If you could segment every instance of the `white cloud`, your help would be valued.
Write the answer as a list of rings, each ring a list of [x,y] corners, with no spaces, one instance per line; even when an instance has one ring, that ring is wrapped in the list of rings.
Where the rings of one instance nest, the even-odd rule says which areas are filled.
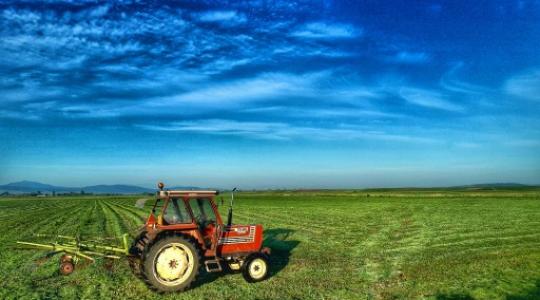
[[[441,87],[448,91],[457,93],[468,94],[481,95],[491,93],[494,91],[489,88],[482,86],[474,84],[469,83],[458,79],[456,73],[464,67],[464,63],[460,62],[454,66],[446,73],[442,77],[440,81]]]
[[[17,111],[4,110],[0,110],[0,119],[12,119],[21,120],[34,121],[38,121],[42,119],[40,115],[32,113],[21,112]]]
[[[28,87],[21,93],[12,94],[10,98],[28,102],[42,103],[48,99],[55,107],[43,106],[51,116],[56,114],[61,117],[102,118],[121,116],[166,115],[174,111],[178,115],[189,115],[195,113],[208,113],[225,110],[244,111],[251,108],[255,109],[263,103],[269,102],[287,108],[277,116],[335,119],[340,117],[353,118],[358,117],[379,118],[396,117],[395,114],[379,111],[370,105],[369,100],[382,98],[385,94],[376,87],[363,86],[354,78],[347,79],[328,71],[299,74],[287,73],[265,73],[253,78],[246,78],[221,82],[208,82],[208,77],[173,69],[151,69],[122,64],[99,68],[123,77],[129,76],[133,78],[120,81],[108,77],[93,82],[86,88],[75,91],[70,97],[61,99],[52,97],[66,92],[62,90],[46,89],[36,86],[34,94],[28,94]],[[301,109],[290,105],[291,100],[299,104],[303,101],[313,101],[313,105]],[[123,94],[135,96],[129,102]],[[172,89],[163,95],[156,91]],[[83,101],[89,98],[100,100],[91,102]],[[137,94],[144,94],[149,90],[150,94],[141,97]],[[37,104],[23,107],[28,110]],[[137,74],[145,74],[140,79]],[[45,94],[46,90],[55,94]],[[49,95],[45,100],[44,95]]]
[[[26,109],[33,110],[45,111],[43,110],[46,110],[53,109],[58,106],[58,105],[57,101],[47,101],[45,102],[39,102],[29,103],[22,106]]]
[[[319,103],[346,103],[355,106],[365,104],[370,99],[377,99],[383,96],[382,92],[377,87],[363,86],[357,82],[342,82],[344,78],[335,76],[334,71],[313,72],[301,74],[285,73],[265,73],[253,78],[246,78],[207,85],[200,84],[189,91],[172,96],[154,98],[147,101],[145,105],[149,107],[176,107],[180,105],[188,105],[202,109],[211,107],[223,109],[228,108],[236,108],[247,103],[266,101],[277,101],[286,103],[294,99],[311,99]]]
[[[351,107],[343,108],[339,107],[317,108],[303,107],[299,108],[283,106],[267,106],[263,107],[260,107],[244,109],[243,112],[250,113],[263,113],[284,117],[282,116],[302,118],[310,117],[308,118],[326,119],[359,118],[363,119],[368,118],[376,119],[383,118],[400,118],[404,116],[402,115],[364,108],[349,108]]]
[[[401,51],[396,54],[390,58],[390,61],[406,64],[418,64],[430,62],[431,58],[427,53],[423,52],[417,52]]]
[[[507,80],[504,86],[504,89],[508,94],[522,98],[536,101],[540,101],[540,69],[536,69],[513,77]]]
[[[237,80],[205,87],[164,99],[160,99],[155,102],[158,106],[189,102],[201,104],[219,104],[249,101],[254,101],[272,98],[279,96],[310,96],[314,94],[313,84],[319,80],[328,76],[328,72],[318,72],[299,75],[283,73],[269,73],[263,74],[255,78]]]
[[[53,87],[47,88],[43,88],[42,86],[35,84],[27,84],[23,83],[21,87],[17,89],[9,90],[4,90],[2,95],[0,97],[0,107],[8,107],[14,103],[20,102],[18,103],[26,102],[38,99],[49,99],[55,97],[62,97],[66,92],[64,88]]]
[[[445,96],[435,91],[433,91],[415,88],[401,88],[399,91],[399,95],[408,102],[412,104],[429,108],[444,110],[449,111],[461,111],[464,109],[462,107],[451,102],[445,99]]]
[[[41,15],[32,11],[24,10],[7,9],[2,12],[3,19],[4,18],[7,20],[15,21],[19,22],[32,23],[37,21],[41,19]]]
[[[198,20],[202,22],[213,22],[228,23],[226,22],[233,23],[242,23],[246,21],[246,17],[242,14],[235,11],[209,11],[202,13],[195,15]]]
[[[253,60],[248,58],[233,60],[235,59],[218,58],[205,65],[201,68],[204,73],[210,75],[214,74],[218,74],[235,68],[236,67],[248,64]]]
[[[292,45],[288,44],[283,46],[279,45],[272,50],[271,54],[275,56],[302,57],[304,58],[310,56],[317,57],[340,58],[351,57],[356,55],[355,53],[341,50],[337,50],[336,48],[332,47],[328,47],[320,45],[307,44],[290,46]]]
[[[108,12],[110,8],[109,5],[101,5],[103,6],[99,6],[88,11],[89,16],[93,18],[99,18],[106,15]]]
[[[284,140],[299,139],[332,140],[350,140],[363,139],[393,142],[420,143],[437,143],[440,141],[430,138],[389,133],[382,131],[374,131],[361,126],[351,125],[341,125],[333,127],[324,127],[302,126],[278,122],[260,122],[242,121],[219,119],[205,119],[207,120],[184,121],[168,123],[163,125],[147,124],[138,124],[137,127],[148,130],[161,131],[169,131],[190,132],[204,134],[225,135],[244,136],[250,138]]]
[[[209,134],[226,135],[233,135],[257,137],[271,139],[284,139],[279,133],[287,130],[288,126],[283,123],[267,122],[240,122],[231,120],[215,119],[210,119],[208,120],[186,121],[178,122],[174,122],[164,125],[137,125],[138,127],[149,130],[164,131],[176,131],[193,132]]]
[[[359,36],[362,34],[362,30],[354,27],[348,24],[335,23],[331,24],[320,22],[314,22],[303,25],[299,28],[291,33],[292,36],[296,37],[312,39],[336,39],[351,38]]]

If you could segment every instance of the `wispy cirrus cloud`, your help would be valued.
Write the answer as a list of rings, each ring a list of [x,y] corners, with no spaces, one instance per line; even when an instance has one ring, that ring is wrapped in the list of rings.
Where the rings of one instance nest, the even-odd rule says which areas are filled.
[[[428,108],[448,111],[455,112],[459,112],[465,110],[462,106],[455,104],[445,98],[447,97],[440,93],[435,91],[416,88],[411,88],[407,87],[399,89],[399,95],[408,102],[412,104]]]
[[[301,26],[291,33],[292,36],[301,38],[314,39],[345,39],[357,37],[361,36],[364,31],[360,28],[356,28],[350,24],[334,23],[317,22],[313,22]]]
[[[405,51],[401,51],[390,57],[387,59],[392,62],[400,63],[405,64],[422,64],[427,63],[431,61],[431,59],[430,55],[425,52],[415,52]]]
[[[270,116],[285,116],[291,118],[298,118],[302,119],[309,118],[314,118],[326,120],[333,119],[342,121],[359,118],[358,119],[366,120],[370,118],[376,119],[399,118],[405,118],[403,114],[383,112],[370,107],[338,107],[334,106],[330,107],[300,107],[280,106],[274,105],[243,109],[241,112],[250,114],[263,113]]]
[[[535,69],[530,71],[514,76],[507,80],[504,86],[505,92],[513,96],[516,96],[520,98],[536,101],[540,101],[540,69]]]
[[[245,15],[236,11],[232,10],[213,10],[195,14],[194,15],[196,19],[202,22],[225,22],[242,23],[247,20]]]
[[[201,104],[204,103],[225,104],[228,102],[234,102],[253,101],[276,98],[282,96],[286,97],[303,96],[311,96],[316,87],[314,85],[319,81],[329,76],[329,72],[316,72],[296,75],[288,73],[268,73],[262,74],[254,78],[234,80],[220,84],[216,84],[177,95],[168,99],[159,99],[158,102],[163,103],[168,101],[177,102],[189,102]]]
[[[416,143],[438,143],[438,140],[428,137],[422,137],[390,133],[379,130],[374,130],[364,126],[341,125],[329,127],[316,127],[296,125],[280,122],[265,122],[239,121],[224,119],[202,119],[195,121],[186,121],[172,122],[165,124],[136,124],[138,128],[155,131],[170,131],[198,133],[214,135],[224,135],[243,136],[249,138],[277,140],[307,139],[330,140],[358,139],[367,140],[375,140],[391,142]]]
[[[441,87],[447,91],[458,93],[465,95],[474,95],[476,98],[480,95],[487,95],[492,94],[496,91],[494,89],[464,81],[458,77],[458,73],[465,67],[463,62],[459,62],[454,65],[449,71],[444,74],[439,81]]]
[[[208,11],[194,14],[194,17],[198,20],[202,22],[207,22],[211,23],[216,22],[230,25],[242,23],[246,22],[247,19],[245,15],[236,11],[230,10],[218,10],[214,11]]]
[[[30,112],[22,112],[6,110],[1,110],[0,108],[0,119],[9,119],[31,121],[37,121],[42,120],[42,118],[39,114],[35,114]]]
[[[367,108],[371,102],[385,97],[386,92],[377,86],[366,85],[354,78],[350,78],[331,71],[296,73],[264,73],[252,78],[246,78],[208,85],[203,84],[198,88],[167,97],[156,97],[145,102],[144,107],[178,107],[184,105],[206,109],[210,107],[215,107],[223,110],[228,108],[235,109],[247,106],[270,105],[285,107],[294,110],[295,103],[309,104],[307,109],[322,105],[332,107],[336,110],[335,114],[327,111],[326,116],[344,114],[343,111],[338,113],[340,106],[348,105],[350,109],[364,107],[364,114],[371,110],[373,116],[377,110],[372,108]],[[395,115],[394,113],[378,111],[379,116]],[[335,86],[341,86],[337,92]],[[249,107],[250,111],[254,111],[253,107]],[[281,116],[287,116],[286,112]]]

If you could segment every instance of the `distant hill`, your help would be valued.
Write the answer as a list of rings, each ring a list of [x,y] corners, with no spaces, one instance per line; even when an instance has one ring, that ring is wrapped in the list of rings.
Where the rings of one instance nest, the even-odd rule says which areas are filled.
[[[152,193],[157,190],[131,185],[122,185],[118,184],[114,185],[100,185],[77,187],[70,187],[58,186],[29,181],[21,181],[2,185],[0,185],[0,193],[7,192],[14,194],[29,193],[34,193],[38,192],[45,193],[52,193],[53,191],[57,193],[78,193],[82,191],[86,193],[103,194],[129,194]]]
[[[215,188],[204,188],[193,186],[180,186],[168,187],[166,185],[164,190],[189,190],[187,191],[194,190],[215,190]]]
[[[4,185],[0,185],[0,191],[6,191],[12,193],[30,193],[39,191],[44,192],[53,192],[51,191],[60,192],[71,192],[80,191],[80,189],[78,188],[67,187],[57,186],[30,181],[21,181],[19,182],[15,182]]]
[[[153,189],[150,189],[137,186],[127,185],[96,185],[83,187],[81,189],[85,191],[85,192],[99,194],[103,193],[116,194],[134,194],[149,193],[153,193],[157,190]]]
[[[132,185],[124,185],[120,184],[108,185],[97,185],[78,187],[70,187],[58,186],[31,181],[21,181],[19,182],[15,182],[3,185],[0,185],[0,193],[7,192],[14,194],[18,194],[37,193],[38,191],[42,193],[52,193],[53,191],[57,193],[79,193],[83,190],[85,193],[102,194],[131,194],[154,193],[157,189],[148,188]],[[166,187],[166,189],[173,190],[201,190],[201,187],[191,186],[175,186],[173,187]]]
[[[20,189],[35,189],[33,188],[46,189],[55,188],[55,186],[47,184],[39,183],[40,182],[26,181],[19,181],[21,182],[16,182],[7,184],[2,186],[3,187],[7,188]]]
[[[112,185],[98,185],[78,187],[70,187],[58,186],[31,181],[20,181],[2,185],[0,185],[0,194],[7,192],[11,194],[27,194],[40,192],[44,194],[46,193],[50,194],[54,192],[59,193],[79,193],[83,190],[85,193],[100,194],[133,194],[154,193],[157,189],[141,187],[140,186],[116,184]],[[447,187],[435,187],[431,189],[505,189],[534,187],[536,186],[527,185],[516,183],[483,183],[481,184],[477,184],[457,186]],[[217,190],[214,188],[204,188],[193,186],[166,186],[165,190]],[[398,190],[403,189],[416,189],[414,188],[397,188]],[[374,189],[366,189],[369,190],[377,190],[376,188]]]
[[[477,188],[481,189],[492,188],[513,188],[526,187],[530,187],[532,186],[528,185],[517,183],[485,183],[481,184],[473,184],[471,185],[455,186],[451,188]]]

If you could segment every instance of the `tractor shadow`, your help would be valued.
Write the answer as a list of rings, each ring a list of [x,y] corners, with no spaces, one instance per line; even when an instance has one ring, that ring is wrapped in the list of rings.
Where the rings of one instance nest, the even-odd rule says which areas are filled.
[[[289,240],[290,235],[294,232],[294,230],[279,228],[271,229],[264,230],[264,236],[263,247],[267,247],[271,248],[271,252],[269,264],[270,265],[268,278],[273,277],[281,271],[288,265],[291,253],[291,251],[301,242],[294,240]],[[198,277],[197,281],[192,284],[192,289],[212,282],[221,277],[240,273],[240,271],[232,271],[228,271],[213,273],[209,273],[205,271],[201,271],[201,276]]]
[[[300,242],[296,240],[291,240],[290,237],[294,231],[294,230],[282,228],[277,228],[273,229],[269,229],[264,231],[264,239],[263,246],[271,248],[269,277],[272,277],[280,272],[288,265],[290,258],[292,250],[297,247]]]

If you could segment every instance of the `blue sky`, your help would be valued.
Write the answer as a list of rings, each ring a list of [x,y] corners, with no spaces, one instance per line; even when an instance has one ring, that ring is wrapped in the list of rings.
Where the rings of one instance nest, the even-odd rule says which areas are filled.
[[[540,183],[540,1],[235,1],[231,3],[189,1],[143,4],[136,3],[6,1],[0,5],[0,184],[24,179],[71,186],[104,183],[123,183],[153,186],[158,180],[174,184],[242,188],[439,186],[489,182]]]

